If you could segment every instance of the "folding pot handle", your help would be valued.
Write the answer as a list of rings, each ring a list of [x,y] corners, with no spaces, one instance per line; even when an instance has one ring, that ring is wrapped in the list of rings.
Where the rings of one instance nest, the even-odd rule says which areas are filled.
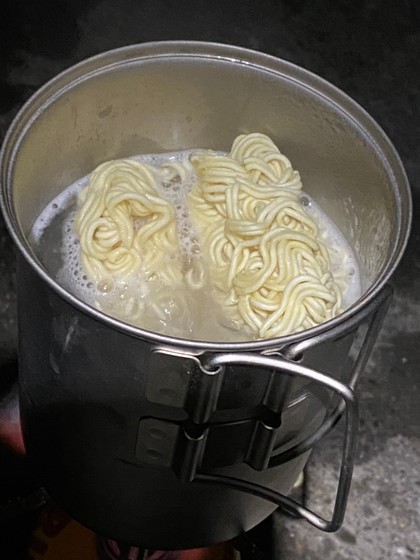
[[[229,477],[211,474],[197,474],[194,480],[216,483],[261,497],[306,520],[323,531],[332,532],[339,529],[343,521],[351,483],[355,452],[358,416],[358,404],[354,389],[361,373],[364,369],[390,303],[393,291],[391,286],[387,284],[367,305],[362,308],[345,323],[331,330],[328,337],[335,339],[359,327],[364,321],[368,320],[368,327],[356,360],[350,381],[346,384],[326,374],[293,361],[293,357],[321,341],[323,335],[307,339],[302,343],[293,345],[289,352],[284,352],[288,359],[258,354],[238,353],[221,353],[203,356],[200,361],[203,369],[213,372],[232,364],[251,365],[272,369],[277,375],[296,376],[304,378],[338,394],[340,398],[339,404],[327,417],[319,429],[304,441],[273,457],[262,457],[257,453],[253,453],[260,461],[260,465],[265,461],[267,468],[279,465],[305,452],[334,426],[345,410],[345,430],[340,473],[335,502],[331,519],[326,520],[292,499],[272,490],[250,482]]]
[[[183,405],[188,415],[188,422],[176,426],[176,435],[177,444],[172,458],[166,462],[183,482],[202,482],[219,484],[266,499],[303,518],[321,530],[332,532],[341,527],[349,492],[354,460],[358,412],[358,405],[354,390],[357,380],[367,361],[392,295],[392,289],[388,286],[347,321],[334,327],[325,335],[310,338],[282,349],[282,356],[247,352],[206,352],[198,356],[175,352],[172,348],[159,347],[155,349],[156,356],[170,355],[172,370],[175,365],[174,357],[185,363],[181,369],[185,378]],[[346,421],[339,482],[332,516],[330,520],[326,520],[295,501],[270,489],[246,480],[205,472],[202,459],[207,449],[208,438],[211,428],[210,421],[217,409],[226,366],[247,366],[248,370],[259,376],[260,367],[272,372],[270,385],[255,419],[255,427],[244,457],[243,461],[256,470],[263,470],[278,466],[310,450],[317,441],[331,429],[344,413]],[[278,428],[282,422],[282,415],[288,395],[288,380],[296,376],[306,381],[306,389],[317,387],[313,394],[319,396],[319,391],[333,392],[338,398],[338,404],[329,412],[319,428],[308,437],[288,449],[273,454]],[[295,361],[298,355],[326,340],[339,339],[356,330],[367,319],[369,323],[355,361],[350,380],[347,384],[329,375]],[[194,370],[191,380],[186,380]]]
[[[346,422],[342,454],[342,461],[335,503],[331,520],[326,520],[297,502],[272,490],[250,482],[229,477],[210,474],[197,474],[194,480],[204,482],[211,482],[220,484],[255,495],[278,504],[287,510],[305,519],[318,528],[330,532],[335,531],[341,526],[343,519],[350,488],[355,452],[358,415],[358,405],[356,396],[352,388],[338,380],[312,368],[277,357],[267,356],[258,354],[236,353],[225,353],[221,354],[207,355],[202,359],[202,366],[208,371],[215,371],[227,365],[244,365],[260,367],[271,369],[279,375],[287,375],[300,377],[316,383],[336,393],[345,404],[345,414]]]

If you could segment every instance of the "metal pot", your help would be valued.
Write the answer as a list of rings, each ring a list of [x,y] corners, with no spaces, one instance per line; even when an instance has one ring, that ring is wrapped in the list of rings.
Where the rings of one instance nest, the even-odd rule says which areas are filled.
[[[126,47],[97,56],[68,69],[39,90],[20,111],[8,133],[1,154],[2,208],[18,250],[18,311],[19,317],[21,414],[27,451],[51,496],[74,517],[103,535],[152,548],[189,548],[229,539],[259,523],[280,504],[297,512],[322,529],[335,530],[341,523],[350,482],[357,410],[354,387],[372,347],[389,293],[385,286],[400,259],[407,240],[411,216],[411,201],[406,177],[398,156],[382,130],[355,102],[324,80],[294,65],[263,54],[231,46],[190,42],[165,42]],[[105,160],[137,154],[201,147],[228,149],[233,138],[244,130],[268,133],[300,170],[305,189],[335,221],[352,246],[358,258],[364,295],[339,317],[305,332],[266,341],[243,343],[211,343],[177,339],[142,330],[112,319],[72,296],[51,277],[27,240],[31,227],[44,206],[64,188]],[[313,442],[332,426],[345,408],[347,421],[338,496],[332,519],[328,522],[285,498],[307,460]],[[361,336],[360,324],[368,322],[367,335]]]

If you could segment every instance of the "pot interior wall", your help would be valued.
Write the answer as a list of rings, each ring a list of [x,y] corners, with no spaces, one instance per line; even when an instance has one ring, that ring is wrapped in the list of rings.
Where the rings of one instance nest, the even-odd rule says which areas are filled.
[[[99,59],[98,68],[83,76],[83,64],[68,77],[60,78],[37,99],[38,107],[33,116],[24,116],[30,124],[21,135],[12,168],[14,208],[22,230],[26,235],[42,208],[65,187],[86,174],[103,161],[132,155],[200,147],[228,150],[234,137],[241,132],[259,131],[270,135],[301,173],[304,188],[334,220],[351,244],[358,258],[364,293],[368,290],[383,273],[395,248],[399,227],[400,202],[389,167],[369,136],[354,119],[351,113],[296,76],[236,60],[185,55],[136,58],[113,64],[105,57]],[[332,97],[340,93],[329,86]],[[341,95],[344,104],[350,100]]]

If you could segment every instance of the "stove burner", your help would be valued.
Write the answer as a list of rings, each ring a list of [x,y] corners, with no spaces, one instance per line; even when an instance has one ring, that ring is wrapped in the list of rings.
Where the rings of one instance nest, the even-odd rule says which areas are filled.
[[[158,551],[139,548],[121,544],[109,539],[99,539],[99,553],[102,560],[239,560],[240,556],[231,543],[223,543],[203,548],[173,551]]]
[[[273,556],[273,517],[268,518],[248,532],[241,535],[229,542],[212,545],[207,547],[185,550],[165,551],[142,549],[132,546],[123,544],[113,540],[99,537],[93,532],[76,522],[48,500],[38,518],[38,522],[32,534],[27,560],[73,560],[77,558],[84,560],[271,560]],[[293,488],[291,496],[305,503],[306,493],[306,468]]]
[[[231,542],[217,544],[202,548],[172,551],[163,551],[143,549],[120,543],[112,540],[99,537],[93,532],[79,524],[54,505],[49,503],[43,510],[39,518],[38,524],[33,532],[28,554],[28,560],[72,560],[79,558],[86,560],[269,560],[270,557],[262,553],[258,545],[252,540],[251,535],[244,535]],[[262,540],[268,540],[265,532]]]
[[[22,514],[16,518],[15,532],[21,536],[13,540],[20,543],[18,557],[23,559],[26,537],[21,535],[30,535],[31,527],[36,527],[32,532],[28,553],[25,557],[29,560],[73,560],[77,558],[84,560],[270,560],[274,557],[273,546],[273,517],[268,518],[251,530],[228,542],[213,545],[208,547],[177,551],[166,551],[148,550],[122,544],[112,540],[99,537],[93,532],[79,524],[52,503],[42,489],[37,492],[38,500],[31,505],[31,517],[27,522]],[[292,492],[293,497],[305,503],[306,491],[306,468],[296,483]],[[10,558],[16,557],[11,551]]]

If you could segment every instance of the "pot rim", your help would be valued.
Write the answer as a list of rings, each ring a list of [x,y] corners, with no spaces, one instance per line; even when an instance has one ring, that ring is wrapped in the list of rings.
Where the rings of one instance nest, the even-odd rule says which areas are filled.
[[[356,314],[378,294],[389,280],[401,260],[409,238],[412,219],[412,202],[409,184],[401,159],[388,137],[379,125],[360,105],[344,92],[323,78],[297,65],[268,54],[242,47],[220,43],[197,41],[172,40],[151,42],[117,48],[88,58],[68,68],[46,83],[29,98],[14,118],[5,137],[0,154],[0,204],[7,227],[19,251],[28,263],[56,294],[78,310],[99,321],[126,334],[162,345],[180,348],[194,352],[213,351],[257,351],[281,348],[306,339],[323,335],[345,322]],[[12,174],[15,156],[22,139],[34,120],[61,94],[78,83],[116,67],[147,61],[170,58],[187,58],[204,59],[247,66],[277,75],[290,82],[294,82],[331,104],[349,119],[362,132],[383,162],[393,184],[398,215],[396,236],[387,262],[369,289],[351,306],[337,317],[304,331],[270,339],[240,342],[214,342],[185,339],[164,335],[128,324],[109,316],[79,299],[51,278],[36,257],[19,225],[13,204]]]

